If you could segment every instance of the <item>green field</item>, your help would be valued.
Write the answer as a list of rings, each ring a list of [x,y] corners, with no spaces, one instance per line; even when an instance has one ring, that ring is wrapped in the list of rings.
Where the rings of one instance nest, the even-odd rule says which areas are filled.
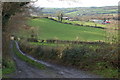
[[[44,39],[44,40],[48,39],[52,39],[65,40],[73,40],[88,41],[92,41],[105,40],[105,31],[101,29],[88,27],[81,26],[77,26],[65,24],[60,23],[47,19],[43,18],[41,19],[31,19],[28,21],[28,25],[29,25],[37,29],[36,34],[38,34],[38,38],[40,39]]]
[[[82,21],[75,21],[63,20],[63,22],[66,22],[75,24],[79,24],[82,25],[80,24],[84,25],[95,26],[104,27],[108,27],[105,25],[93,22],[88,21],[90,22]]]
[[[90,21],[74,21],[66,20],[61,21],[63,22],[75,24],[79,24],[85,26],[87,25],[92,26],[96,26],[105,28],[110,29],[117,29],[119,28],[115,26],[118,24],[114,24],[114,26],[111,22],[111,24],[104,24]],[[53,18],[53,19],[58,20],[57,18]],[[113,25],[112,26],[112,27],[109,26]],[[51,18],[50,16],[49,18]]]
[[[91,21],[74,21],[66,20],[61,21],[64,22],[75,24],[86,25],[93,26],[97,26],[107,28],[107,25],[102,24],[93,22]],[[57,18],[53,18],[53,19],[58,20]]]

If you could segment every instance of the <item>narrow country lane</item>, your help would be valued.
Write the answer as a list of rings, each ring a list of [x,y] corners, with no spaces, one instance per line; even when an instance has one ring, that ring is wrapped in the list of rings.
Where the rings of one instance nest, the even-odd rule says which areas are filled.
[[[21,53],[22,54],[23,54],[28,57],[38,62],[39,63],[44,64],[46,67],[46,69],[42,70],[35,68],[37,67],[32,66],[25,62],[21,60],[14,54],[13,49],[13,42],[15,41],[11,41],[11,55],[13,58],[16,64],[17,70],[16,68],[16,72],[12,73],[13,74],[6,75],[7,77],[14,78],[103,78],[97,75],[94,75],[87,72],[71,68],[67,67],[54,64],[53,64],[46,62],[38,60],[35,59],[30,56],[26,55],[20,50],[17,42],[16,41],[17,48]]]

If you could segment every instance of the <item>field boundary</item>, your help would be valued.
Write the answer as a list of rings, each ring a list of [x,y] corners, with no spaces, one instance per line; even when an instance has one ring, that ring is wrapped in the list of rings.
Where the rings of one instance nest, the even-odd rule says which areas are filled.
[[[29,42],[36,42],[45,43],[43,42],[49,43],[53,43],[66,44],[98,44],[102,45],[103,44],[108,44],[106,43],[101,41],[93,42],[89,42],[81,41],[77,41],[63,40],[53,40],[55,39],[42,40],[38,39],[40,40],[37,39],[29,38],[26,40]]]
[[[86,25],[77,24],[73,24],[71,23],[58,21],[52,18],[47,18],[49,19],[60,23],[73,25],[78,26],[83,26],[81,27],[85,26],[83,27],[89,27],[102,29],[108,29],[103,27],[98,26],[94,26]]]

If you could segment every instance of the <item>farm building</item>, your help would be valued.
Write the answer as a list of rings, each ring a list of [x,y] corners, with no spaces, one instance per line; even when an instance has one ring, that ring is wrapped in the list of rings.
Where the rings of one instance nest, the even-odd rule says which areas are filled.
[[[69,20],[69,17],[61,17],[65,20]]]
[[[109,24],[112,23],[108,20],[104,20],[106,21],[102,20],[92,19],[94,20],[89,20],[89,21],[97,23],[105,24]]]
[[[103,24],[108,24],[112,23],[108,20],[107,20],[102,23]]]

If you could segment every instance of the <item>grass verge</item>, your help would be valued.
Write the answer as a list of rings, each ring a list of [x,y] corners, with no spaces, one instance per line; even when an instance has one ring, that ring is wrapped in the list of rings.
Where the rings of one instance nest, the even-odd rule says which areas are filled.
[[[15,65],[14,61],[10,59],[9,60],[5,59],[7,60],[3,59],[3,66],[4,64],[2,71],[2,73],[3,75],[11,73],[15,71]]]
[[[0,69],[0,79],[2,76],[2,69]]]
[[[94,71],[91,72],[98,74],[99,75],[101,75],[108,78],[118,78],[118,69],[117,69],[113,67],[108,65],[108,64],[104,62],[100,62],[96,64],[94,68]],[[105,64],[106,64],[106,66],[102,66]],[[108,67],[107,68],[107,66],[108,66]],[[96,70],[96,68],[97,68],[97,69]]]
[[[32,60],[26,56],[25,56],[19,52],[17,48],[16,49],[16,44],[14,42],[14,46],[13,49],[16,55],[22,60],[36,67],[40,69],[45,69],[45,66],[44,65],[37,62],[33,60]]]

